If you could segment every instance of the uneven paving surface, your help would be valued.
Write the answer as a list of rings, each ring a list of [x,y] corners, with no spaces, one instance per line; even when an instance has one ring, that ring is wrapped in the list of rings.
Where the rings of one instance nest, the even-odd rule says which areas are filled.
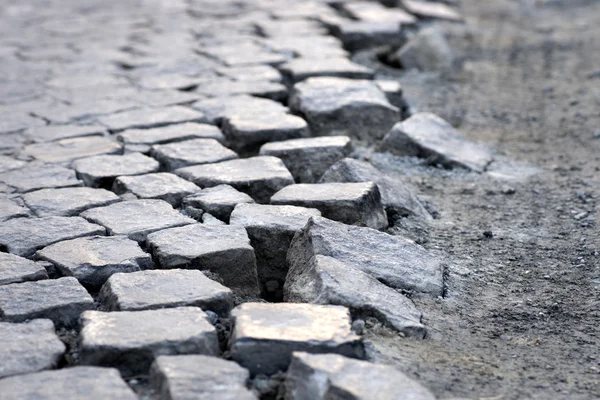
[[[600,137],[600,3],[593,0],[439,0],[133,0],[110,2],[93,0],[0,0],[0,344],[0,399],[332,399],[600,399],[600,294],[599,235],[595,225]]]

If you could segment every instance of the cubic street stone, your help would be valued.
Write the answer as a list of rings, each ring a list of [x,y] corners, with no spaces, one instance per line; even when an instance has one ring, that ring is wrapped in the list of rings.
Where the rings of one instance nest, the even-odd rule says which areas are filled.
[[[148,153],[153,145],[170,143],[194,139],[214,139],[222,143],[225,139],[218,127],[212,125],[195,123],[183,123],[151,129],[133,129],[124,131],[117,135],[117,139],[123,143],[126,149],[135,149],[143,153]]]
[[[207,97],[230,96],[245,94],[271,99],[277,101],[285,101],[289,92],[286,87],[280,83],[269,81],[252,80],[238,81],[223,78],[211,81],[201,85],[195,91]]]
[[[78,366],[75,367],[52,371],[47,371],[10,377],[0,380],[0,390],[3,400],[20,400],[25,399],[48,400],[79,400],[84,398],[91,400],[116,399],[123,400],[137,400],[137,396],[122,379],[116,369],[109,368],[87,367]]]
[[[10,323],[0,322],[0,340],[3,344],[0,348],[0,357],[2,361],[0,365],[0,378],[18,374],[34,372],[55,367],[65,352],[66,347],[59,339],[55,332],[54,324],[49,319],[35,319],[26,323]],[[3,399],[5,393],[1,392]]]
[[[69,138],[93,136],[104,136],[107,132],[105,127],[98,125],[48,125],[50,126],[36,127],[29,129],[25,132],[26,136],[36,143],[50,142]]]
[[[143,108],[131,110],[100,117],[98,119],[99,123],[105,126],[112,132],[120,132],[129,129],[143,129],[152,128],[188,122],[205,122],[205,118],[203,114],[187,107],[179,106],[172,106],[161,108]]]
[[[52,216],[75,216],[87,209],[95,207],[106,206],[120,201],[120,197],[107,190],[82,187],[70,188],[44,189],[24,194],[23,199],[24,203],[39,217]]]
[[[193,354],[219,355],[219,348],[216,330],[209,322],[206,315],[199,307],[180,307],[155,310],[110,312],[88,311],[81,315],[80,350],[80,364],[85,365],[112,366],[118,368],[124,377],[148,372],[154,358],[160,355]]]
[[[179,168],[195,165],[218,162],[238,158],[238,155],[233,151],[225,147],[214,139],[194,139],[173,143],[153,146],[151,152],[152,156],[158,160],[166,170],[172,171]]]
[[[200,307],[205,311],[209,310],[226,317],[233,306],[233,296],[231,290],[205,276],[201,271],[193,270],[171,269],[173,270],[153,270],[113,274],[102,288],[99,298],[101,303],[110,311],[131,311],[188,306]]]
[[[398,8],[388,8],[377,2],[364,1],[343,2],[343,9],[352,17],[358,20],[377,23],[391,22],[403,25],[410,25],[417,22],[417,18]]]
[[[318,210],[300,207],[251,204],[238,204],[231,215],[230,224],[234,226],[243,226],[247,231],[256,254],[258,273],[263,293],[270,298],[281,299],[283,295],[282,289],[287,273],[286,255],[291,242],[296,232],[300,231],[306,224],[309,218],[313,216],[322,216]]]
[[[256,263],[255,255],[246,231],[240,227],[196,224],[188,226],[166,230],[149,235],[147,242],[154,256],[161,268],[177,268],[206,270],[219,276],[224,285],[241,294],[245,295],[254,296],[258,294],[258,287]]]
[[[388,225],[387,217],[383,207],[379,190],[373,182],[363,182],[361,183],[332,183],[310,184],[297,184],[288,186],[282,189],[271,197],[271,203],[275,205],[292,205],[319,209],[323,216],[338,221],[353,225],[364,226],[376,229],[385,229]]]
[[[154,173],[145,175],[117,177],[113,185],[113,191],[118,194],[131,193],[142,199],[158,199],[163,200],[174,206],[179,206],[183,198],[191,194],[198,192],[200,188],[194,184],[171,173]]]
[[[285,113],[289,110],[280,103],[268,99],[258,98],[247,95],[238,95],[234,96],[220,97],[211,99],[201,100],[192,105],[193,108],[202,112],[206,117],[209,122],[216,124],[221,124],[222,120],[227,117],[240,116],[247,116],[251,117],[259,113],[271,114],[280,112]]]
[[[331,398],[346,398],[356,400],[386,400],[390,399],[435,400],[436,398],[430,391],[421,385],[393,367],[356,360],[334,354],[312,354],[296,352],[292,355],[291,365],[286,376],[285,385],[287,398],[291,400],[323,400]]]
[[[176,400],[195,399],[246,400],[256,400],[257,396],[247,389],[246,384],[250,377],[248,370],[241,367],[234,362],[214,357],[199,355],[180,355],[178,356],[161,356],[157,357],[150,371],[150,384],[162,399]]]
[[[123,155],[103,155],[80,159],[73,162],[72,166],[75,170],[79,179],[83,180],[86,186],[106,188],[111,188],[116,177],[121,176],[139,175],[159,171],[159,165],[158,161],[139,153],[130,153]]]
[[[254,203],[254,201],[250,196],[235,189],[229,185],[219,185],[213,187],[204,189],[183,199],[183,208],[188,215],[201,215],[205,212],[209,213],[213,216],[223,221],[228,223],[232,212],[237,204],[244,203]]]
[[[402,25],[395,21],[359,21],[347,19],[336,19],[325,21],[332,31],[343,43],[345,48],[353,51],[385,45],[395,44],[402,38],[401,33]]]
[[[0,224],[0,247],[5,251],[25,257],[31,256],[36,250],[57,242],[86,236],[99,235],[104,235],[106,232],[104,228],[98,225],[91,223],[80,217],[68,217],[50,216],[52,217],[32,218],[17,218],[6,221]]]
[[[287,82],[293,84],[304,80],[311,77],[335,77],[355,79],[372,79],[374,76],[374,70],[355,63],[346,58],[340,57],[338,58],[298,58],[287,62],[279,67]]]
[[[77,179],[74,171],[58,165],[49,164],[41,162],[32,162],[20,168],[0,173],[0,182],[14,188],[19,192],[27,192],[38,189],[45,188],[53,188],[82,186],[82,182]]]
[[[109,234],[115,236],[120,235],[124,235],[139,242],[144,241],[146,237],[149,233],[168,228],[176,227],[196,223],[193,219],[181,215],[178,211],[174,210],[170,204],[162,200],[133,200],[114,204],[106,207],[101,207],[85,211],[80,215],[87,219],[95,222],[107,228]]]
[[[76,159],[103,154],[118,154],[122,152],[121,145],[107,138],[94,136],[94,137],[73,138],[60,140],[55,142],[45,143],[39,143],[28,145],[23,150],[24,154],[28,155],[42,161],[56,163],[68,163]]]
[[[421,314],[410,300],[395,290],[386,286],[371,276],[354,267],[345,264],[330,257],[318,255],[309,259],[307,264],[290,261],[291,268],[286,278],[284,290],[284,298],[286,302],[304,302],[316,304],[330,304],[348,307],[355,318],[375,317],[386,325],[408,336],[421,339],[425,337],[426,329],[420,322]]]
[[[245,159],[231,160],[218,163],[187,167],[175,171],[176,174],[202,187],[211,187],[227,183],[236,189],[248,194],[256,201],[260,203],[267,203],[273,194],[282,188],[294,183],[293,177],[280,159],[269,156],[261,156]]]
[[[313,183],[317,182],[329,167],[350,154],[352,150],[351,140],[346,136],[333,136],[326,137],[295,139],[278,142],[266,143],[260,149],[260,155],[279,157],[291,173],[297,183]]]
[[[341,58],[348,57],[349,53],[344,49],[341,41],[336,38],[329,36],[322,36],[312,35],[310,36],[302,36],[298,37],[290,36],[281,36],[264,39],[263,42],[266,46],[280,53],[284,54],[289,58],[293,58],[297,57],[309,59],[317,59],[330,57],[333,58]]]
[[[345,158],[331,166],[323,175],[320,182],[374,182],[380,190],[382,202],[386,210],[388,217],[395,215],[405,216],[414,215],[429,220],[433,219],[423,205],[406,186],[400,178],[390,176],[380,171],[368,162],[353,159],[349,158]]]
[[[21,257],[16,255],[0,252],[0,285],[4,285],[14,283],[19,283],[29,281],[35,281],[44,279],[48,279],[48,275],[44,267],[38,263]]]
[[[431,254],[427,250],[411,241],[399,236],[393,236],[373,229],[348,225],[329,220],[325,218],[313,217],[291,243],[288,253],[288,263],[291,270],[296,265],[307,265],[312,257],[319,255],[332,257],[345,264],[359,269],[392,288],[426,293],[436,296],[441,296],[443,292],[443,274],[444,264],[442,260]]]
[[[318,77],[308,79],[295,85],[289,101],[292,110],[303,115],[309,124],[312,133],[318,136],[325,136],[346,135],[367,142],[372,142],[382,138],[385,134],[399,119],[399,110],[389,103],[384,93],[371,81],[349,79],[330,77]]]
[[[43,280],[32,282],[17,283],[0,286],[0,314],[5,321],[14,322],[21,322],[36,318],[47,318],[52,320],[57,328],[72,328],[76,326],[79,315],[83,312],[94,308],[94,303],[92,298],[85,289],[74,277],[65,277],[60,279]]]
[[[253,66],[233,67],[224,67],[217,69],[217,72],[234,80],[239,81],[267,81],[281,83],[282,78],[278,70],[268,65],[257,65]]]
[[[36,257],[53,263],[64,276],[74,276],[84,286],[93,290],[98,290],[112,274],[119,272],[132,272],[152,268],[152,259],[150,255],[142,250],[137,242],[121,236],[112,237],[92,236],[59,242],[44,248],[36,253]]]
[[[453,127],[447,122],[434,114],[428,113],[418,113],[394,126],[385,137],[380,146],[381,150],[390,152],[397,155],[422,157],[427,158],[434,164],[438,163],[448,167],[463,167],[478,172],[483,172],[489,164],[494,160],[490,150],[484,146],[467,140]]]
[[[30,215],[30,211],[28,209],[21,206],[16,203],[8,198],[0,198],[0,222],[15,218],[22,217],[26,217]]]
[[[351,331],[350,313],[346,307],[291,303],[244,303],[231,311],[234,325],[231,340],[231,358],[244,367],[249,369],[252,375],[261,374],[269,375],[287,369],[294,351],[304,351],[312,353],[336,353],[357,358],[364,358],[364,351],[361,339]]]

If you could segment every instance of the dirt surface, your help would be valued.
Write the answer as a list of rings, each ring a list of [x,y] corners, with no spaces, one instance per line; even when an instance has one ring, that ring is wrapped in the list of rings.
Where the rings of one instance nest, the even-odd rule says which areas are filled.
[[[600,1],[552,1],[462,0],[461,11],[467,20],[466,26],[444,26],[459,60],[454,71],[443,76],[393,72],[381,66],[381,73],[400,78],[411,105],[419,111],[431,111],[450,121],[471,139],[493,147],[501,159],[489,168],[503,173],[479,174],[444,170],[383,155],[373,155],[373,162],[382,169],[394,170],[414,184],[415,188],[440,214],[431,226],[418,228],[405,221],[393,229],[401,233],[409,232],[427,248],[449,254],[447,297],[435,300],[412,296],[423,312],[430,334],[426,341],[407,340],[372,328],[367,335],[372,358],[399,366],[443,398],[460,397],[490,399],[600,399],[600,247],[596,206],[600,184]],[[508,179],[498,179],[509,167]],[[369,57],[356,55],[363,63]]]

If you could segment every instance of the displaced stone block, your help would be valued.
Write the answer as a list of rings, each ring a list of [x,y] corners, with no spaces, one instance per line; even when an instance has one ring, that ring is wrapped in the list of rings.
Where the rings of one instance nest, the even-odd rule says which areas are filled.
[[[92,298],[85,289],[74,277],[65,277],[57,279],[18,283],[0,286],[0,314],[5,321],[14,322],[21,322],[36,318],[47,318],[52,320],[57,328],[72,328],[76,326],[79,315],[83,312],[94,308],[94,303]]]
[[[287,82],[293,84],[304,80],[311,77],[334,77],[354,79],[372,79],[374,76],[374,70],[355,63],[346,58],[340,57],[338,58],[298,58],[287,62],[279,67]]]
[[[14,188],[19,192],[29,192],[37,189],[48,188],[71,187],[82,186],[82,182],[78,180],[73,170],[65,168],[61,166],[39,162],[31,162],[21,168],[9,170],[0,174],[0,182]]]
[[[233,296],[231,290],[205,276],[201,271],[193,270],[171,269],[173,270],[152,270],[127,273],[120,273],[112,275],[103,287],[99,294],[100,303],[110,311],[131,311],[188,306],[200,307],[205,311],[209,310],[223,316],[227,316],[229,312],[233,307]]]
[[[344,398],[356,400],[376,400],[399,399],[422,400],[435,400],[436,398],[430,391],[392,366],[380,365],[353,359],[334,354],[312,354],[296,352],[292,355],[291,364],[285,379],[286,399],[295,400],[322,400],[334,398]]]
[[[107,228],[109,234],[115,236],[120,235],[124,235],[139,242],[144,241],[146,237],[149,233],[164,229],[196,223],[193,219],[183,216],[168,203],[162,200],[134,200],[117,203],[109,206],[97,208],[85,211],[80,215]]]
[[[116,177],[125,176],[140,175],[159,171],[159,165],[158,161],[139,153],[130,153],[123,155],[105,155],[95,156],[74,161],[72,165],[76,172],[79,179],[83,180],[86,186],[106,188],[110,189]]]
[[[290,303],[244,303],[232,311],[234,325],[231,340],[231,351],[232,359],[244,367],[249,369],[252,375],[263,374],[269,375],[287,369],[294,351],[304,351],[312,353],[336,353],[357,358],[364,358],[364,351],[361,339],[351,331],[350,313],[345,307]]]
[[[75,159],[104,154],[118,154],[122,152],[121,145],[107,138],[101,137],[85,137],[79,138],[64,139],[55,142],[45,143],[38,143],[29,145],[24,148],[23,153],[41,161],[56,163],[69,163]]]
[[[80,347],[80,364],[85,365],[109,366],[118,368],[124,377],[147,373],[156,356],[160,355],[193,354],[219,355],[219,348],[216,329],[209,322],[206,315],[199,307],[180,307],[155,310],[110,312],[88,311],[81,315]]]
[[[238,158],[238,155],[233,151],[223,146],[217,141],[213,139],[194,139],[173,143],[153,146],[151,152],[152,156],[158,160],[163,165],[166,170],[171,171],[176,169],[193,165],[212,163]]]
[[[125,111],[105,116],[98,117],[98,122],[105,126],[113,133],[123,131],[127,129],[145,129],[189,122],[205,122],[206,120],[203,114],[190,108],[181,106],[171,106],[162,108],[143,108]]]
[[[132,193],[137,197],[143,199],[158,199],[163,200],[175,207],[179,206],[183,198],[191,194],[198,192],[200,188],[194,184],[171,173],[154,173],[143,175],[118,177],[115,181],[113,187],[113,191],[118,194]]]
[[[350,154],[352,147],[350,138],[346,136],[332,136],[326,137],[295,139],[278,142],[267,143],[260,148],[260,155],[279,157],[291,173],[297,183],[313,183],[317,182],[329,167]]]
[[[443,270],[445,266],[444,261],[412,241],[399,236],[393,236],[373,229],[348,225],[333,221],[325,218],[313,217],[291,243],[288,253],[288,263],[290,267],[294,264],[308,264],[311,257],[319,255],[332,257],[345,264],[359,269],[390,287],[407,291],[414,291],[426,293],[436,296],[441,296],[444,290],[443,277]]]
[[[250,196],[235,189],[229,185],[219,185],[213,187],[204,189],[183,199],[183,209],[189,215],[201,215],[205,212],[209,213],[213,216],[223,221],[228,223],[232,212],[237,204],[246,203],[254,203],[254,201]]]
[[[78,187],[74,188],[44,189],[27,193],[23,195],[23,201],[38,217],[53,216],[75,216],[90,208],[105,206],[118,202],[121,200],[118,196],[108,190],[83,187]]]
[[[152,268],[153,264],[151,256],[143,251],[137,242],[121,236],[112,237],[92,236],[59,242],[44,248],[35,254],[38,258],[52,262],[63,276],[74,276],[84,286],[93,290],[98,290],[112,274],[120,272],[132,272]]]
[[[2,345],[0,349],[0,357],[2,361],[0,365],[0,378],[20,374],[35,372],[56,367],[67,348],[56,335],[54,325],[50,319],[35,319],[26,323],[10,323],[0,322],[0,341]],[[2,392],[3,399],[6,393]]]
[[[38,263],[21,257],[16,255],[0,252],[0,285],[4,285],[14,283],[19,283],[29,281],[35,281],[44,279],[48,279],[48,275],[44,267]]]
[[[147,242],[156,260],[161,268],[174,268],[206,270],[219,276],[225,285],[240,294],[254,296],[258,294],[257,273],[255,255],[246,231],[241,227],[195,224],[179,228],[170,229],[148,235]]]
[[[273,194],[282,188],[294,183],[293,177],[280,159],[269,156],[261,156],[245,159],[230,160],[218,163],[187,167],[175,171],[176,174],[202,187],[211,187],[227,183],[236,189],[248,194],[259,203],[267,203]]]
[[[246,384],[250,377],[248,371],[233,362],[214,357],[199,355],[181,355],[177,356],[161,356],[157,357],[150,371],[150,384],[162,399],[178,400],[189,399],[250,400],[257,400],[256,395],[246,388]]]
[[[271,199],[271,203],[277,205],[292,205],[319,209],[324,217],[351,225],[364,226],[376,229],[385,229],[388,225],[387,216],[383,207],[379,190],[376,185],[371,182],[362,182],[360,183],[337,183],[303,184],[290,185],[277,192]]]

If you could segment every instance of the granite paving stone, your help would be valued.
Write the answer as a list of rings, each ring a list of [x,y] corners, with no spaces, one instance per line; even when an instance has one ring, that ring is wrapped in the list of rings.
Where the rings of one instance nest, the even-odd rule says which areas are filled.
[[[139,242],[144,241],[149,233],[155,232],[164,229],[196,223],[193,219],[183,216],[168,203],[162,200],[146,199],[120,202],[109,206],[92,209],[83,212],[81,216],[89,220],[97,223],[105,227],[110,235],[114,236],[123,235]]]
[[[101,236],[92,236],[90,237],[80,238],[59,242],[44,248],[36,253],[36,258],[52,262],[63,276],[75,276],[83,286],[92,290],[98,290],[112,274],[123,272],[133,272],[152,268],[153,264],[151,256],[143,251],[137,242],[122,236],[109,237]]]
[[[200,190],[198,186],[176,175],[170,173],[163,172],[157,173],[133,176],[128,176],[118,177],[113,184],[113,191],[118,194],[131,193],[142,199],[158,199],[163,200],[176,207],[180,205],[183,198]]]
[[[238,158],[238,155],[233,151],[227,148],[214,139],[194,139],[173,143],[153,146],[151,152],[152,156],[158,160],[164,168],[169,171],[193,165],[212,163]]]
[[[34,142],[38,143],[49,142],[77,137],[98,136],[104,136],[107,132],[105,127],[98,125],[48,125],[48,126],[29,128],[25,133],[25,135]]]
[[[0,285],[4,285],[14,283],[19,283],[29,281],[35,281],[49,278],[45,268],[41,264],[19,256],[7,253],[0,252]]]
[[[122,147],[119,143],[104,137],[92,136],[88,137],[63,139],[55,142],[45,143],[37,143],[26,146],[23,151],[26,155],[32,156],[37,160],[54,163],[69,163],[74,160],[81,158],[97,155],[106,154],[118,154],[122,153]]]
[[[158,109],[156,108],[144,108],[136,109],[99,117],[98,122],[106,127],[112,132],[120,132],[129,129],[141,129],[152,128],[188,122],[205,122],[205,118],[203,114],[187,107],[179,106],[171,106]]]
[[[21,168],[13,169],[0,174],[0,182],[14,188],[19,192],[27,192],[38,189],[83,186],[82,182],[78,180],[74,171],[61,166],[40,162],[31,162]]]
[[[400,5],[409,12],[422,18],[433,19],[440,19],[454,21],[461,21],[462,19],[460,14],[448,5],[441,2],[435,2],[412,0],[401,0]]]
[[[122,132],[117,135],[117,140],[123,142],[126,149],[135,149],[143,153],[149,153],[153,145],[170,143],[194,139],[214,139],[220,142],[224,142],[224,136],[218,127],[212,125],[190,122],[149,129],[129,129]]]
[[[354,51],[385,45],[399,44],[402,39],[401,30],[402,32],[402,25],[395,21],[359,21],[348,19],[335,18],[335,19],[328,18],[324,22],[328,25],[330,29],[343,43],[345,48],[349,50]]]
[[[293,351],[304,351],[312,353],[335,353],[357,358],[364,358],[364,351],[361,338],[352,332],[350,314],[347,308],[339,306],[304,304],[297,303],[245,303],[232,310],[233,326],[230,351],[232,359],[243,367],[248,369],[253,376],[259,374],[273,374],[280,370],[284,371],[288,368]]]
[[[254,203],[254,200],[247,194],[239,191],[229,185],[220,185],[204,189],[183,199],[183,203],[182,207],[188,215],[192,215],[201,216],[205,212],[209,213],[213,216],[227,223],[229,222],[230,216],[236,205],[242,203]]]
[[[131,311],[188,306],[199,307],[206,311],[211,311],[225,317],[233,307],[233,296],[230,289],[210,279],[202,271],[194,270],[171,269],[169,270],[151,270],[127,273],[118,273],[111,276],[103,287],[99,294],[100,303],[110,311]]]
[[[393,22],[402,25],[411,25],[417,23],[417,18],[403,10],[398,8],[389,8],[377,2],[365,1],[353,1],[351,2],[344,2],[342,6],[344,10],[352,17],[358,20],[362,21],[379,23],[386,22]]]
[[[0,173],[3,172],[20,168],[27,164],[27,162],[22,160],[19,160],[9,156],[1,155],[0,156]]]
[[[27,193],[23,195],[23,200],[26,206],[30,208],[36,216],[40,217],[51,216],[75,216],[87,209],[96,207],[105,206],[118,202],[121,199],[116,195],[108,190],[83,187],[78,187],[74,188],[44,189]]]
[[[94,308],[94,303],[92,298],[81,284],[74,277],[63,277],[63,278],[11,284],[0,286],[0,316],[4,321],[13,322],[21,322],[36,318],[47,318],[53,321],[57,328],[71,328],[76,327],[79,315],[83,312]]]
[[[77,177],[83,181],[86,186],[107,188],[111,188],[116,177],[123,176],[140,175],[159,171],[159,162],[150,157],[136,152],[122,155],[106,155],[94,156],[77,160],[73,162],[72,166],[77,173]]]
[[[346,58],[338,57],[340,58],[298,58],[287,62],[279,67],[287,82],[294,84],[311,77],[335,77],[357,79],[372,79],[374,76],[374,70],[355,63]]]
[[[111,312],[87,311],[81,315],[81,330],[79,335],[80,349],[80,364],[113,367],[118,368],[122,376],[127,377],[148,372],[155,357],[162,355],[193,354],[219,355],[219,348],[216,329],[208,321],[206,313],[196,307],[180,307],[154,310]]]
[[[148,235],[147,243],[160,267],[170,269],[174,268],[189,269],[207,270],[221,278],[223,284],[239,294],[253,296],[258,295],[258,286],[255,254],[245,229],[241,227],[222,225],[193,224],[188,226],[161,231]]]
[[[324,57],[341,58],[347,57],[349,54],[343,47],[342,43],[339,39],[329,36],[303,35],[298,37],[292,36],[281,36],[264,39],[263,42],[267,47],[285,55],[290,59],[297,57],[311,59],[320,59]]]
[[[0,378],[20,374],[35,372],[56,367],[67,348],[60,340],[56,334],[53,322],[47,319],[35,319],[25,323],[14,323],[0,322],[0,340],[3,344],[0,348],[0,357],[3,361],[0,365]]]
[[[227,96],[201,100],[193,104],[192,108],[201,111],[206,117],[209,122],[216,124],[221,124],[222,120],[227,117],[240,116],[253,116],[259,113],[285,113],[289,110],[280,103],[268,99],[258,98],[247,95],[237,95],[235,96]]]
[[[286,87],[280,83],[267,80],[245,80],[239,81],[222,78],[198,86],[195,92],[207,97],[232,96],[246,94],[269,99],[276,101],[285,101],[288,95],[288,91]]]
[[[6,198],[0,197],[0,222],[15,218],[22,217],[26,217],[30,215],[30,211],[26,208],[18,204],[10,198]]]
[[[216,71],[220,74],[236,81],[260,81],[281,82],[282,78],[278,70],[271,66],[267,65],[254,65],[256,66],[226,67],[218,68]]]

